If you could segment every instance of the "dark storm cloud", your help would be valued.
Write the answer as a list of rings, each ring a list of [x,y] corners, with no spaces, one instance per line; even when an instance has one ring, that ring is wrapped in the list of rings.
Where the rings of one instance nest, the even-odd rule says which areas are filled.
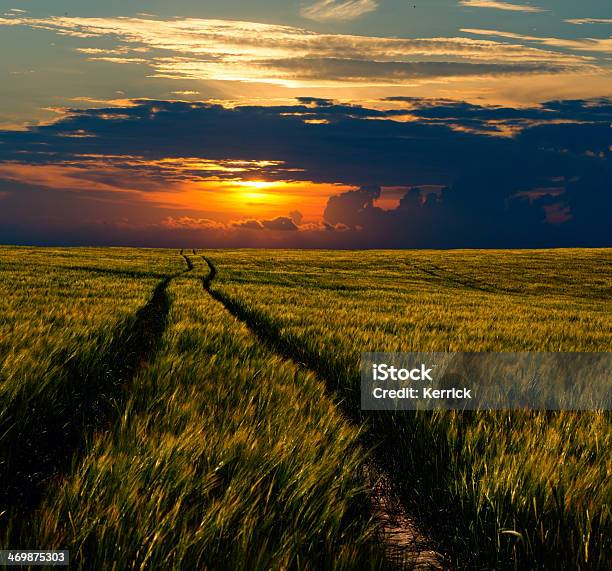
[[[297,231],[298,227],[295,223],[292,218],[288,217],[279,217],[269,220],[265,220],[261,221],[264,228],[269,230],[288,231]]]
[[[243,220],[234,222],[230,225],[235,228],[250,230],[263,230],[263,225],[259,220],[251,219]]]
[[[232,223],[230,227],[248,230],[260,230],[285,231],[298,231],[299,227],[298,226],[292,217],[286,217],[282,216],[271,219],[265,219],[259,220],[253,219],[237,221]]]
[[[312,105],[322,107],[326,107],[331,106],[334,104],[333,100],[321,98],[309,97],[297,97],[296,100],[305,105]]]
[[[560,124],[538,125],[524,131],[517,137],[519,141],[538,148],[544,148],[562,152],[568,151],[572,153],[591,153],[601,155],[602,158],[609,153],[611,141],[611,131],[609,123],[587,124],[580,123],[576,124],[564,123]]]
[[[495,132],[500,132],[505,128],[519,128],[525,130],[530,127],[535,127],[543,123],[557,123],[556,130],[562,137],[572,137],[571,132],[587,133],[594,124],[598,125],[603,136],[612,119],[612,105],[608,99],[584,100],[550,101],[536,107],[526,108],[517,108],[498,106],[481,106],[468,103],[448,100],[431,100],[407,97],[389,97],[384,101],[406,104],[406,111],[430,124],[441,124],[458,125],[468,129]],[[551,130],[547,127],[538,130],[542,134]],[[533,136],[537,130],[532,128],[528,133]],[[587,123],[586,127],[578,127],[579,122]]]
[[[330,237],[317,245],[368,246],[429,246],[444,247],[612,245],[609,226],[612,180],[610,159],[612,103],[608,100],[550,102],[531,108],[484,107],[461,102],[395,98],[393,110],[381,110],[304,97],[296,105],[226,108],[211,104],[139,100],[131,107],[74,111],[56,123],[19,132],[0,133],[0,177],[3,163],[37,165],[72,164],[84,168],[105,161],[159,182],[214,175],[221,178],[235,175],[210,165],[202,172],[195,161],[178,170],[167,166],[170,158],[192,157],[215,161],[267,161],[264,166],[251,168],[268,180],[298,180],[350,184],[358,189],[330,198],[318,233]],[[20,219],[12,214],[27,194],[12,182],[0,182],[0,218],[4,224]],[[298,227],[292,217],[242,222],[243,229],[294,230]],[[385,211],[375,204],[385,187],[402,187],[408,190],[396,207]],[[280,232],[292,237],[286,245],[300,245],[308,232]],[[492,136],[502,124],[516,127],[512,136]],[[101,183],[114,176],[100,172],[98,179]],[[426,190],[436,185],[444,189],[434,194]],[[327,227],[346,231],[322,232]]]
[[[483,106],[472,104],[466,102],[443,99],[427,99],[397,96],[385,98],[385,101],[402,102],[409,105],[415,115],[424,118],[495,120],[527,119],[538,120],[568,119],[574,121],[582,120],[591,121],[612,121],[612,102],[608,99],[580,100],[548,101],[536,107],[524,108],[517,108],[498,106]]]

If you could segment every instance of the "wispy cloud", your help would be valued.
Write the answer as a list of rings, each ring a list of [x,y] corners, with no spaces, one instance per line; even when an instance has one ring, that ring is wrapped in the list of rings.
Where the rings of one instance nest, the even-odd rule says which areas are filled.
[[[514,33],[496,30],[464,28],[460,31],[478,35],[494,36],[525,41],[534,42],[551,47],[562,48],[577,51],[612,53],[612,37],[606,38],[586,38],[572,39],[562,38],[533,36]]]
[[[508,11],[527,12],[531,13],[540,12],[544,12],[545,10],[536,6],[522,4],[518,4],[501,1],[489,0],[460,0],[459,4],[463,6],[470,7],[496,9]]]
[[[318,21],[341,21],[354,20],[365,14],[375,11],[378,7],[378,2],[374,0],[348,0],[344,1],[330,0],[319,0],[313,4],[302,8],[300,12],[301,16],[308,19]]]
[[[612,19],[608,18],[579,18],[577,19],[568,19],[564,20],[564,22],[577,25],[588,24],[612,24]]]
[[[54,17],[41,19],[23,18],[0,18],[0,25],[21,25],[36,29],[51,30],[61,35],[89,39],[105,37],[118,42],[105,53],[101,48],[79,47],[80,52],[90,59],[116,63],[145,63],[153,69],[151,76],[159,78],[257,82],[293,87],[348,85],[368,86],[403,85],[419,80],[454,77],[561,72],[570,69],[590,69],[593,59],[583,55],[562,53],[513,43],[463,37],[399,38],[316,33],[302,28],[241,21],[196,19],[88,18]]]

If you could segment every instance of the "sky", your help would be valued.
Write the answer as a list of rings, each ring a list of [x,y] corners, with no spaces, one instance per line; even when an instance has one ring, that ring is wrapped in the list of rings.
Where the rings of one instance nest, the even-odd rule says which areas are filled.
[[[117,245],[188,247],[413,248],[612,246],[610,211],[612,204],[612,7],[608,1],[384,0],[282,0],[71,1],[0,1],[0,244]]]

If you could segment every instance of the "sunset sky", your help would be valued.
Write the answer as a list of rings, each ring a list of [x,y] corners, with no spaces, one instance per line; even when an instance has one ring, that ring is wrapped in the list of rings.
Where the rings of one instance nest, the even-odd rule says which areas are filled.
[[[81,244],[207,247],[485,247],[612,246],[610,215],[612,204],[612,6],[608,1],[380,0],[232,0],[116,1],[0,1],[0,243]]]

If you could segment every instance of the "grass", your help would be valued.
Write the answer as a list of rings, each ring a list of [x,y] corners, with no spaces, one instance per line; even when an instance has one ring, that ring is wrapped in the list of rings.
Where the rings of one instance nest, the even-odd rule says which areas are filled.
[[[611,258],[610,251],[572,250],[528,252],[268,252],[220,251],[209,254],[219,271],[212,288],[283,352],[309,364],[338,394],[349,412],[359,407],[359,358],[362,351],[608,351],[612,323],[610,310]],[[379,456],[398,480],[404,496],[431,524],[457,565],[486,568],[608,568],[610,563],[612,523],[610,502],[612,498],[611,427],[607,413],[452,413],[355,414],[369,423],[371,442],[385,452]]]
[[[201,260],[190,275],[174,280],[168,291],[172,302],[167,329],[155,360],[133,380],[123,413],[110,431],[97,436],[85,457],[62,484],[50,490],[40,515],[37,537],[45,546],[63,546],[89,568],[161,568],[338,569],[374,566],[377,560],[372,551],[373,528],[363,508],[366,496],[362,481],[364,454],[357,441],[360,434],[341,417],[313,374],[304,372],[262,347],[241,323],[205,293],[201,280],[196,277],[202,266]]]
[[[376,523],[369,518],[369,457],[393,476],[401,499],[429,528],[455,567],[475,569],[608,569],[611,563],[612,435],[609,412],[362,413],[359,409],[359,358],[363,351],[608,351],[611,330],[612,253],[608,250],[401,252],[207,251],[217,273],[210,274],[201,256],[160,250],[0,248],[0,475],[5,485],[4,546],[70,549],[77,568],[162,568],[345,569],[380,568],[383,564]],[[60,463],[43,459],[59,453]]]
[[[58,466],[69,462],[75,447],[79,446],[87,426],[99,423],[106,410],[113,406],[114,386],[133,367],[140,347],[152,328],[151,321],[143,311],[163,275],[179,271],[184,264],[178,256],[165,252],[81,249],[77,250],[44,250],[24,248],[0,248],[0,425],[0,529],[14,524],[22,519],[9,516],[13,509],[37,504],[44,481],[56,472]]]

